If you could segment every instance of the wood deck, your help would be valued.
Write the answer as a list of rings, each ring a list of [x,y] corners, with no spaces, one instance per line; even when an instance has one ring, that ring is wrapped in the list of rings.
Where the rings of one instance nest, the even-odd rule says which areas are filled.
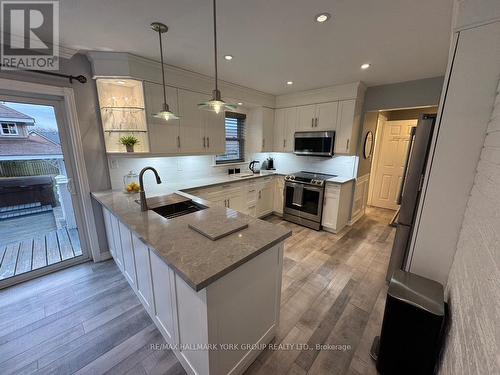
[[[3,244],[0,243],[0,280],[24,273],[50,265],[82,255],[82,252],[77,229],[71,229],[64,228],[45,232],[39,232],[27,238]]]

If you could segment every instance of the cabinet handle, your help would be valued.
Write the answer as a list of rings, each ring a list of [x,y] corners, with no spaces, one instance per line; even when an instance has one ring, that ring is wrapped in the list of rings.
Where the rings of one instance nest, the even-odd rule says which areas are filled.
[[[266,147],[265,146],[265,140],[263,137],[262,142],[262,148]]]
[[[206,148],[206,137],[203,137],[203,147]]]
[[[209,137],[207,137],[207,148],[210,148],[210,144]]]
[[[314,125],[315,121],[315,119],[313,118],[311,118],[311,127],[312,127],[316,126]]]
[[[315,121],[315,127],[318,127],[318,119],[316,116]]]
[[[261,199],[261,192],[263,191],[259,191],[259,199]]]
[[[180,136],[177,136],[177,145],[179,149],[181,145],[180,142]]]
[[[346,144],[346,149],[348,152],[349,148],[349,139],[347,139]]]
[[[227,207],[230,208],[230,199],[228,199],[227,202]]]
[[[287,147],[286,146],[286,139],[284,139],[283,142],[283,148]]]

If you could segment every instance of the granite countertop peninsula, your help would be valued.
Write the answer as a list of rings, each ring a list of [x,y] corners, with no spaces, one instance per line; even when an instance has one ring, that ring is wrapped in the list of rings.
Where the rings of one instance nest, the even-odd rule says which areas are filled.
[[[183,192],[170,190],[170,183],[162,193],[167,194],[175,193],[190,198],[194,201],[209,208],[192,213],[172,219],[167,219],[150,210],[142,212],[139,204],[135,200],[139,198],[139,194],[127,194],[121,191],[111,190],[91,193],[93,197],[111,212],[195,290],[199,291],[261,253],[291,236],[291,231],[285,227],[254,218],[228,208],[218,207],[211,207],[211,203]],[[247,228],[214,241],[188,227],[190,221],[208,219],[216,223],[218,216],[221,221],[232,217],[249,222]]]

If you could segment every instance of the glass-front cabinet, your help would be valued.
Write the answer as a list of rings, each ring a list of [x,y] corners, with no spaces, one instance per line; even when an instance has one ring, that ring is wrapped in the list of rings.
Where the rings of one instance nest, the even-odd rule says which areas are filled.
[[[150,151],[149,147],[148,128],[146,120],[143,82],[139,80],[119,78],[98,78],[96,81],[106,149],[107,153],[115,153],[134,152],[138,153]]]

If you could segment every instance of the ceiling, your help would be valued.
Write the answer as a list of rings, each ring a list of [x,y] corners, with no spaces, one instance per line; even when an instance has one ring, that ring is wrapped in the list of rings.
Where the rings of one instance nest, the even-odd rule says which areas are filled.
[[[362,81],[370,86],[438,76],[445,73],[451,29],[452,0],[218,0],[219,75],[221,79],[272,94],[278,94],[357,81]],[[161,21],[169,26],[165,47],[166,63],[213,76],[212,1],[206,0],[60,0],[61,19],[60,34],[62,46],[83,50],[98,50],[128,52],[153,59],[159,60],[157,36],[148,26],[153,21]],[[317,23],[314,16],[321,12],[330,12],[333,18],[323,24]],[[361,70],[360,65],[367,62],[373,65],[367,70]],[[229,62],[221,57],[227,53],[235,58]],[[295,82],[292,86],[285,85],[288,80]]]

